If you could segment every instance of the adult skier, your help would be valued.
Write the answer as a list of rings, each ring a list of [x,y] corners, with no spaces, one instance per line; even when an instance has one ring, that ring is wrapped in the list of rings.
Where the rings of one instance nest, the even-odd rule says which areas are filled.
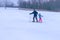
[[[31,13],[29,14],[33,14],[33,22],[35,22],[35,18],[37,23],[38,21],[37,17],[38,13],[38,12],[34,9],[35,10]]]

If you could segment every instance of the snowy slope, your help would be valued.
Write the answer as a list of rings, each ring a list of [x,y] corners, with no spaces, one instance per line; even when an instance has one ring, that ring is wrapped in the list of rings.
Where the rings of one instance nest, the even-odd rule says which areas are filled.
[[[16,8],[17,9],[13,8],[9,8],[5,9],[4,8],[0,8],[0,40],[60,40],[60,12],[55,12],[41,11],[37,11],[43,15],[43,23],[33,23],[31,22],[32,20],[32,16],[34,15],[29,15],[30,12],[31,14],[32,10],[30,11],[23,10],[19,10]]]

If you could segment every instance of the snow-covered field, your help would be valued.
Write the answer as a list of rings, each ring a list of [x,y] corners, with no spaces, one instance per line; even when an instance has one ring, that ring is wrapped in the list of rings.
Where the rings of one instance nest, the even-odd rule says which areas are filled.
[[[0,8],[0,40],[60,40],[60,12],[56,12],[42,11],[37,11],[43,15],[42,19],[43,17],[43,23],[34,23],[30,22],[32,21],[32,15],[30,15],[28,14],[32,12],[32,10],[30,11],[26,10],[28,11],[24,10],[19,10],[16,8],[17,9],[13,8],[9,8],[5,9],[4,8]]]

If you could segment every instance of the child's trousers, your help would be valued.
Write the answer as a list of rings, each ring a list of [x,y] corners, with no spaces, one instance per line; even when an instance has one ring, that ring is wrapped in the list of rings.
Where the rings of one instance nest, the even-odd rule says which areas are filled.
[[[39,22],[43,23],[42,22],[42,18],[39,18]]]

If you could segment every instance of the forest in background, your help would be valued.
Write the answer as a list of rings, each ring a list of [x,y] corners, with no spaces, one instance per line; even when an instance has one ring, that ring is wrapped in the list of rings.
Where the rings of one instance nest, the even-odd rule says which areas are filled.
[[[38,9],[49,10],[53,10],[60,11],[60,0],[51,0],[47,1],[37,0],[30,0],[26,1],[22,0],[18,0],[17,3],[19,5],[16,5],[12,2],[8,2],[7,0],[2,2],[0,0],[0,7],[12,7],[23,8],[34,9]]]

